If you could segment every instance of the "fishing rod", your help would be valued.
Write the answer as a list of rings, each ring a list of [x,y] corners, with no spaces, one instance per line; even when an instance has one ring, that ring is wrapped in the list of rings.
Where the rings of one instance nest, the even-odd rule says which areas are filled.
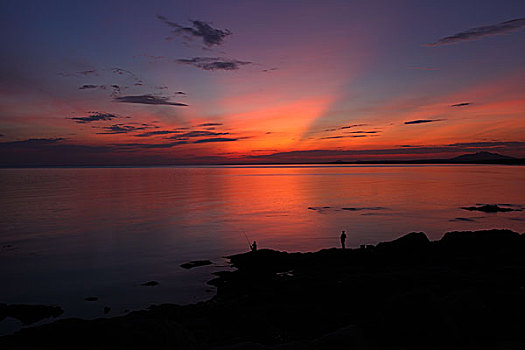
[[[250,249],[251,249],[252,246],[250,241],[248,237],[244,231],[243,233],[249,245]]]

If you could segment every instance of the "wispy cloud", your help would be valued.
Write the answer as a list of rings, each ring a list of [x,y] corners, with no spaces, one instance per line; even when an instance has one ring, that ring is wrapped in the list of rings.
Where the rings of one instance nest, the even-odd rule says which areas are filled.
[[[497,24],[473,28],[453,35],[442,38],[432,43],[426,44],[424,45],[433,47],[450,44],[455,44],[463,41],[467,41],[479,39],[484,37],[508,33],[513,32],[525,27],[525,18],[516,19],[507,21]]]
[[[321,140],[326,139],[333,139],[350,138],[361,138],[366,137],[369,135],[365,135],[359,134],[361,135],[344,135],[332,136],[318,138]]]
[[[140,80],[137,75],[130,71],[122,68],[116,67],[112,68],[111,67],[111,71],[116,74],[121,75],[127,75],[131,77],[136,80]]]
[[[89,69],[91,70],[87,70],[78,72],[79,74],[86,75],[95,74],[96,72],[96,70],[94,69]]]
[[[178,59],[177,62],[183,64],[191,65],[198,68],[205,70],[211,71],[218,70],[237,70],[242,66],[252,64],[252,62],[246,61],[242,61],[234,59],[230,59],[217,57],[194,57],[190,59]]]
[[[367,124],[352,124],[354,125],[343,126],[338,129],[342,129],[341,130],[357,127],[364,126]]]
[[[158,56],[154,55],[144,54],[140,54],[138,55],[131,56],[134,58],[143,57],[149,58],[155,60],[159,60],[164,59],[167,57],[159,55]]]
[[[221,126],[224,124],[220,123],[203,123],[198,125],[201,127],[216,126]]]
[[[179,130],[159,130],[155,131],[152,131],[139,134],[133,136],[140,137],[147,137],[159,135],[173,134],[177,133],[181,133],[181,131]]]
[[[88,116],[82,117],[72,117],[66,118],[73,120],[77,123],[83,124],[98,121],[109,121],[113,119],[119,118],[119,117],[113,114],[108,113],[104,113],[96,112]]]
[[[20,141],[18,141],[4,142],[0,143],[0,148],[21,147],[31,147],[47,145],[55,144],[60,142],[64,140],[64,138],[31,138],[33,139],[28,139]]]
[[[147,94],[145,95],[132,95],[116,97],[112,100],[116,102],[131,103],[141,104],[154,105],[162,105],[183,106],[187,106],[187,104],[176,102],[170,102],[169,97],[157,96]]]
[[[366,126],[368,124],[354,124],[352,125],[348,125],[335,128],[329,129],[325,129],[324,131],[330,132],[332,131],[343,130],[358,127],[362,126]]]
[[[187,141],[179,141],[175,142],[166,143],[152,144],[131,143],[121,144],[117,144],[113,145],[114,147],[121,148],[130,148],[137,149],[135,148],[144,149],[153,149],[158,148],[156,149],[169,148],[183,144],[187,144]]]
[[[99,132],[95,134],[120,134],[129,133],[142,130],[153,128],[158,128],[158,126],[147,124],[135,124],[137,125],[118,123],[120,124],[114,124],[110,126],[102,127],[102,129],[106,131],[104,132]]]
[[[116,84],[113,84],[109,86],[113,89],[113,91],[111,95],[113,97],[114,97],[118,96],[121,92],[121,88],[120,86]]]
[[[186,132],[186,133],[179,135],[171,136],[170,139],[183,139],[200,137],[217,136],[223,135],[227,135],[230,133],[226,132],[216,132],[206,131],[196,130],[194,131]]]
[[[34,138],[21,141],[5,142],[0,142],[0,166],[57,165],[125,165],[132,164],[139,165],[160,163],[161,164],[172,164],[174,160],[178,160],[172,156],[167,157],[141,153],[143,150],[152,149],[166,149],[187,143],[184,141],[180,141],[164,143],[148,143],[144,144],[138,143],[117,144],[98,146],[78,144],[69,139],[67,143],[64,138]]]
[[[432,122],[443,121],[443,119],[421,119],[419,120],[407,121],[403,123],[407,125],[415,124],[430,123]]]
[[[348,136],[344,136],[341,135],[337,136],[331,136],[318,138],[322,140],[327,139],[339,139],[347,137]]]
[[[411,69],[423,71],[437,71],[441,70],[439,68],[431,67],[425,67],[411,66],[413,67],[408,67]]]
[[[451,105],[451,107],[461,107],[468,106],[472,104],[471,102],[466,102],[462,103],[459,103]]]
[[[202,143],[221,142],[230,142],[239,140],[239,138],[210,138],[206,139],[203,139],[192,142],[196,144]]]
[[[98,85],[88,84],[86,84],[79,87],[80,90],[89,89],[95,89],[99,87]]]
[[[321,137],[318,139],[323,140],[333,139],[350,138],[361,138],[365,137],[380,136],[378,135],[371,135],[373,134],[377,134],[382,132],[377,130],[371,131],[357,130],[359,131],[347,131],[343,132],[347,135],[341,135],[329,136]],[[335,131],[348,129],[357,126],[366,125],[364,124],[356,124],[354,125],[345,126],[335,129],[329,129],[324,131]]]
[[[85,84],[80,87],[79,86],[79,90],[88,90],[99,89],[104,90],[109,89],[107,88],[109,87],[105,85]],[[122,87],[116,84],[112,84],[108,86],[112,89],[111,97],[115,97],[119,95],[121,92]],[[126,88],[128,87],[124,87],[122,88]]]
[[[167,19],[165,16],[157,15],[158,19],[172,28],[172,32],[177,35],[186,35],[189,40],[193,37],[202,39],[204,44],[209,47],[216,45],[222,45],[226,37],[232,34],[231,30],[225,29],[219,29],[212,27],[209,23],[197,20],[191,20],[192,26],[190,27],[185,27],[178,24]]]

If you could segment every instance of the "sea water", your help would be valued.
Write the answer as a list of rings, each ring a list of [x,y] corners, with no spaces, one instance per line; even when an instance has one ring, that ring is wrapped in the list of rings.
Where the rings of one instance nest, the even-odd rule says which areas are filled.
[[[338,246],[341,229],[348,233],[347,246],[352,248],[394,239],[412,231],[424,231],[431,240],[440,239],[446,231],[506,228],[521,232],[525,231],[525,167],[490,165],[281,165],[277,166],[212,166],[190,167],[0,169],[0,303],[44,304],[61,306],[66,311],[62,317],[80,316],[90,318],[103,316],[103,306],[111,307],[110,316],[160,303],[189,303],[210,298],[215,290],[205,282],[213,278],[212,272],[227,269],[225,256],[248,251],[250,241],[256,240],[259,247],[290,251],[314,251]],[[461,209],[482,204],[503,204],[514,211],[491,213]],[[214,265],[186,270],[180,267],[181,263],[209,258]],[[153,280],[159,282],[159,286],[147,287],[140,284]],[[85,297],[98,297],[96,302],[85,301]],[[3,329],[17,328],[10,324]]]

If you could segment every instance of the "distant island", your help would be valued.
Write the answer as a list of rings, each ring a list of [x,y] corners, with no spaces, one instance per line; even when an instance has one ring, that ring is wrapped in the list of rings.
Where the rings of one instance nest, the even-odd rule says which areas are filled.
[[[514,165],[525,165],[525,158],[518,158],[485,151],[475,153],[462,155],[448,159],[431,159],[409,160],[373,160],[353,161],[349,162],[340,160],[333,162],[329,162],[329,164],[491,164]]]

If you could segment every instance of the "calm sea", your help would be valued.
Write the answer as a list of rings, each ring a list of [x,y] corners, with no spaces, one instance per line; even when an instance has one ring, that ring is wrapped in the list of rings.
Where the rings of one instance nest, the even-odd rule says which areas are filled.
[[[350,247],[393,239],[412,231],[423,231],[432,239],[439,239],[446,231],[507,228],[520,232],[525,231],[525,210],[491,214],[464,210],[459,207],[481,204],[506,204],[515,209],[525,208],[525,167],[483,165],[465,166],[414,166],[410,165],[344,166],[295,165],[291,166],[219,166],[197,167],[12,169],[0,169],[0,303],[37,303],[62,305],[66,316],[99,317],[104,306],[111,306],[110,316],[157,303],[188,303],[209,298],[215,290],[205,284],[213,271],[224,269],[224,256],[249,250],[247,240],[257,240],[259,247],[291,251],[311,251],[338,246],[339,231],[346,230]],[[198,259],[211,259],[216,265],[186,270],[179,267],[181,263]],[[145,287],[140,284],[152,280],[160,281],[157,287]],[[98,302],[85,302],[84,297],[97,296]],[[4,329],[17,326],[4,324]]]

